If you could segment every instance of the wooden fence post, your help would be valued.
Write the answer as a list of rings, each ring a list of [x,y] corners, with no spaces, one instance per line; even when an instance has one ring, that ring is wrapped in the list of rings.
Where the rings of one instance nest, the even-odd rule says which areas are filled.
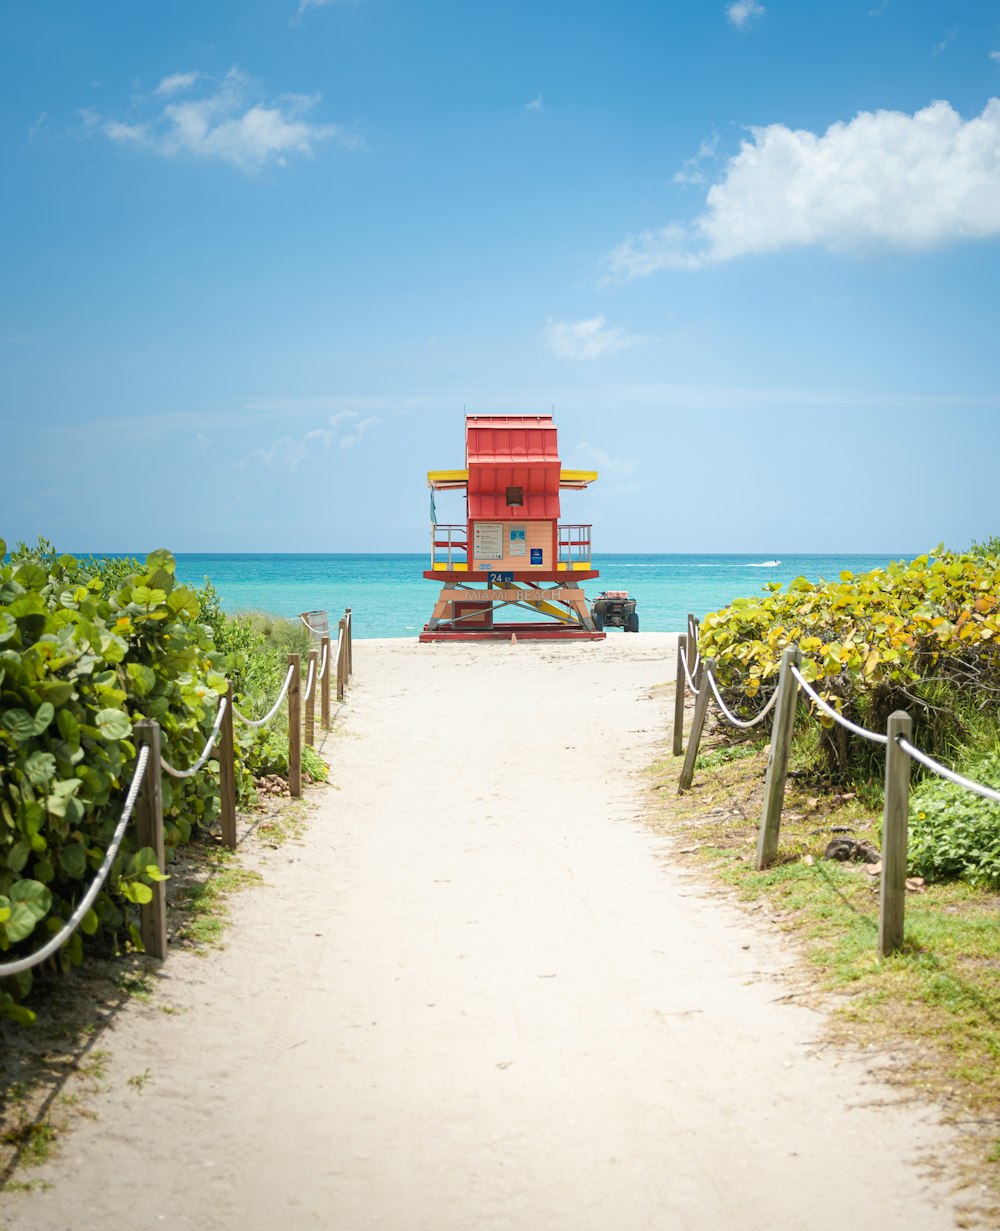
[[[714,672],[715,660],[709,659],[702,662],[701,680],[696,698],[694,715],[684,762],[679,781],[679,790],[685,790],[691,786],[699,746],[706,715],[710,685],[706,677],[708,672]]]
[[[770,749],[767,768],[756,859],[756,870],[762,870],[770,866],[777,854],[781,817],[798,694],[798,684],[790,669],[799,665],[801,658],[798,646],[789,646],[783,651],[778,686],[778,695],[772,727]]]
[[[299,654],[289,654],[289,666],[294,668],[287,696],[288,714],[288,778],[289,790],[292,797],[300,797],[302,788],[301,779],[302,755],[301,726],[301,659]]]
[[[315,707],[316,695],[319,687],[318,672],[319,668],[318,653],[315,649],[309,652],[308,660],[312,675],[312,685],[305,703],[305,744],[311,747],[315,747]]]
[[[681,755],[683,751],[683,725],[686,684],[684,665],[686,655],[687,635],[681,634],[678,639],[676,680],[674,708],[673,731],[673,753],[675,757]]]
[[[338,647],[336,669],[336,701],[343,701],[345,693],[347,642],[346,616],[340,618],[338,630]]]
[[[896,711],[888,718],[882,844],[882,864],[878,945],[880,959],[902,948],[904,933],[905,891],[911,758],[896,742],[899,735],[909,741],[912,734],[912,720],[905,711]]]
[[[331,659],[331,644],[329,635],[325,635],[321,641],[321,658],[326,664],[326,669],[323,676],[321,688],[321,724],[324,730],[330,730],[330,678],[333,666]]]
[[[222,841],[230,849],[236,849],[237,844],[236,821],[236,801],[233,696],[231,684],[226,693],[226,708],[221,725],[216,754],[219,766],[220,784],[220,820]]]
[[[345,682],[349,684],[353,674],[353,637],[352,632],[353,624],[351,607],[345,608],[346,628],[347,663],[346,680]]]
[[[152,848],[159,871],[165,872],[161,770],[160,728],[156,721],[145,719],[133,725],[138,744],[148,746],[149,753],[137,802],[136,817],[137,838],[139,846]],[[167,943],[165,882],[156,882],[151,886],[152,900],[140,906],[140,931],[145,951],[156,959],[166,958]]]

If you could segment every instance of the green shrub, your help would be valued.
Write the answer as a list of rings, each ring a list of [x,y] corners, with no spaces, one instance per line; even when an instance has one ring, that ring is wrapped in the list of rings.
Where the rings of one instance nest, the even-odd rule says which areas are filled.
[[[836,582],[795,579],[786,588],[770,583],[763,597],[739,599],[702,619],[700,653],[717,660],[716,674],[729,697],[748,716],[758,710],[776,686],[782,650],[796,643],[802,652],[802,674],[831,705],[860,725],[883,732],[890,712],[907,708],[914,718],[914,741],[932,755],[947,757],[980,739],[984,730],[995,729],[1000,683],[1000,563],[994,556],[948,553],[939,548],[934,556],[898,562],[859,576],[845,571]],[[880,754],[871,745],[848,734],[828,717],[819,715],[826,771],[838,778],[864,778],[877,771]],[[804,721],[810,707],[803,701],[800,712]]]
[[[1000,889],[1000,806],[945,780],[934,778],[923,782],[911,795],[908,849],[908,864],[910,871],[929,879],[959,877],[977,885]],[[962,767],[966,776],[987,786],[1000,786],[1000,754],[994,753]]]
[[[174,558],[165,550],[151,553],[141,571],[116,587],[69,555],[57,556],[42,542],[36,552],[20,547],[0,569],[0,952],[32,951],[63,924],[105,855],[135,763],[134,721],[152,717],[160,723],[164,756],[180,769],[191,764],[202,750],[227,684],[195,591],[176,583]],[[105,887],[83,925],[56,957],[62,968],[80,963],[85,942],[108,949],[130,935],[138,943],[132,907],[148,897],[149,859],[137,850],[130,828]],[[218,811],[217,767],[211,762],[191,780],[163,780],[165,838],[168,849],[188,840],[193,830],[209,828]],[[8,981],[0,994],[0,1015],[29,1017],[18,1003],[31,984],[30,974]]]

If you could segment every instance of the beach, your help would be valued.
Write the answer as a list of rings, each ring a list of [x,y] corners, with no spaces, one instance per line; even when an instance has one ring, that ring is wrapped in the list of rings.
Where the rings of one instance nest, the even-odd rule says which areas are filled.
[[[133,1000],[112,1016],[93,1046],[108,1051],[103,1082],[51,1160],[32,1174],[51,1188],[2,1198],[0,1224],[7,1231],[87,1231],[126,1219],[132,1228],[386,1228],[398,1231],[619,1231],[909,1226],[917,1230],[955,1226],[955,1197],[927,1166],[946,1157],[952,1140],[933,1107],[907,1101],[878,1075],[879,1061],[827,1047],[823,1013],[795,1002],[797,962],[778,940],[684,868],[669,840],[647,824],[650,763],[668,755],[676,637],[642,632],[584,644],[524,643],[420,645],[410,640],[357,640],[354,683],[321,749],[331,764],[331,786],[313,788],[307,827],[299,840],[270,848],[243,828],[241,857],[265,882],[233,897],[225,945],[202,954],[178,946],[159,969],[150,1001]]]

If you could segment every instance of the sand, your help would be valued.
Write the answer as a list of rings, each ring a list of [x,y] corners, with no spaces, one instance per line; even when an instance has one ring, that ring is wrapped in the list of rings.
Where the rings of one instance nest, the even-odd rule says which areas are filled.
[[[152,1002],[128,1004],[99,1041],[110,1053],[104,1085],[51,1162],[35,1173],[51,1190],[3,1198],[0,1225],[11,1231],[128,1228],[382,1228],[403,1231],[643,1231],[651,1229],[951,1227],[954,1197],[922,1166],[950,1145],[933,1109],[900,1099],[865,1063],[822,1046],[823,1018],[786,1000],[792,961],[775,940],[678,868],[667,843],[643,824],[643,770],[667,739],[671,690],[650,691],[673,675],[673,637],[612,634],[602,644],[422,645],[402,641],[356,642],[354,686],[327,746],[336,787],[318,791],[304,841],[255,855],[267,884],[236,896],[224,950],[171,953]]]

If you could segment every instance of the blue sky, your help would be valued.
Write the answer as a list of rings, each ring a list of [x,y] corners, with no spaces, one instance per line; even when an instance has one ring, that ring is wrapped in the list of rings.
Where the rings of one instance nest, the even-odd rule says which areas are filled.
[[[462,411],[555,412],[564,462],[600,470],[596,487],[565,502],[565,519],[593,521],[597,551],[916,551],[1000,532],[997,474],[1000,457],[1000,7],[984,0],[701,3],[513,0],[498,6],[463,0],[175,0],[168,4],[9,0],[0,13],[4,176],[0,313],[0,535],[10,543],[44,534],[64,550],[420,551],[427,541],[426,469],[462,465]]]

